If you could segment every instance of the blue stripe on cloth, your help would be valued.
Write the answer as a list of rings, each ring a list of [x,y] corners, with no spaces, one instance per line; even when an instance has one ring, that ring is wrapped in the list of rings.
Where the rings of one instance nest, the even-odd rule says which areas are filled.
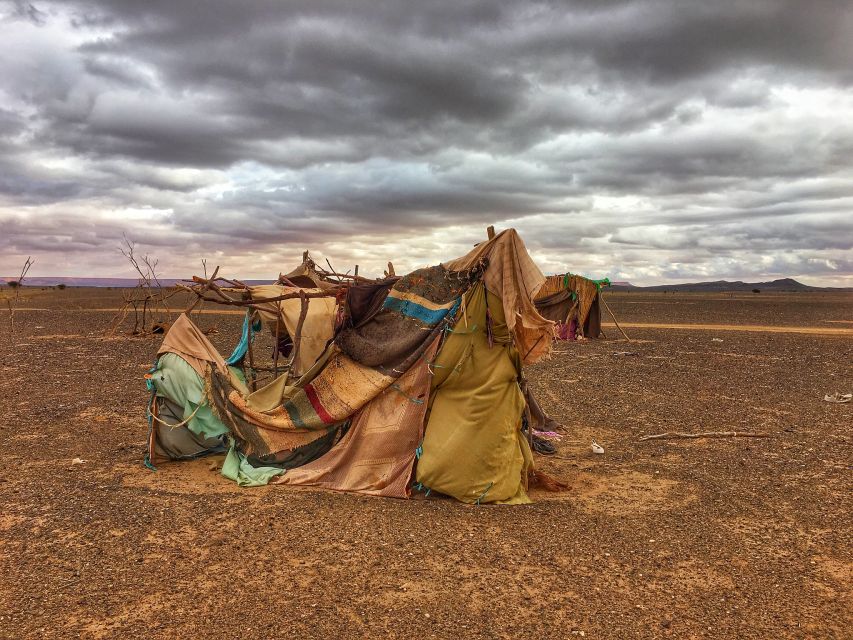
[[[414,318],[428,325],[434,325],[441,321],[453,307],[433,310],[410,300],[400,299],[388,296],[384,301],[383,308],[399,312],[405,316]]]

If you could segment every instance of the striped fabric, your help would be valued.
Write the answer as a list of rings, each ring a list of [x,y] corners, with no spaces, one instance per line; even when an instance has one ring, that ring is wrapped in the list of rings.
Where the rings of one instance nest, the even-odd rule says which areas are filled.
[[[436,304],[427,299],[410,292],[397,291],[392,289],[389,293],[383,305],[383,309],[387,309],[398,312],[404,316],[416,319],[428,325],[434,325],[441,321],[458,302],[456,299],[444,304]]]

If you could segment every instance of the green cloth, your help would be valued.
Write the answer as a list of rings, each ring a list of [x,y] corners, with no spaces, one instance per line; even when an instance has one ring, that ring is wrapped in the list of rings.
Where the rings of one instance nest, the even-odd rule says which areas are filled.
[[[417,463],[416,480],[426,488],[449,495],[467,503],[488,502],[518,504],[530,502],[525,490],[527,473],[532,463],[529,447],[520,430],[525,401],[518,383],[522,358],[512,344],[500,299],[478,284],[466,294],[456,322],[431,366],[434,372],[428,418],[420,457]],[[492,322],[493,347],[489,346],[486,324],[487,299]]]
[[[271,479],[276,476],[284,473],[285,469],[274,467],[253,467],[247,460],[245,456],[236,450],[232,441],[230,448],[222,466],[221,473],[224,477],[236,482],[240,486],[245,487],[262,486],[268,484]]]
[[[183,409],[182,421],[194,415],[185,426],[193,433],[204,438],[216,437],[228,433],[228,428],[213,413],[208,405],[204,389],[204,379],[183,358],[173,353],[165,353],[159,357],[156,368],[152,373],[151,380],[155,387],[158,396],[168,398]],[[242,372],[230,366],[231,373],[242,378]]]

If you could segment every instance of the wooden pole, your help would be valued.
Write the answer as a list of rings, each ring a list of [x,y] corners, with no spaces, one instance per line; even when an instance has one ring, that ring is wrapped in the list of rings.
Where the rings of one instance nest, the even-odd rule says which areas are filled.
[[[256,373],[254,369],[254,359],[251,334],[251,328],[253,320],[255,314],[254,313],[249,316],[249,326],[248,349],[247,354],[248,356],[250,385],[253,392],[257,390],[257,382]]]
[[[179,288],[193,293],[206,301],[232,306],[251,307],[261,304],[297,298],[304,296],[308,298],[333,297],[337,295],[338,288],[319,292],[295,292],[268,298],[261,298],[245,300],[225,299],[206,297],[202,290],[178,284]]]
[[[616,326],[625,338],[627,341],[631,342],[631,340],[624,331],[619,324],[615,316],[609,306],[606,302],[604,298],[603,293],[599,292],[600,301],[602,302],[607,310],[611,316]]]
[[[274,378],[278,378],[278,365],[280,346],[280,328],[282,321],[282,317],[280,302],[277,306],[276,325],[275,337],[274,370]]]
[[[300,315],[296,327],[295,336],[292,336],[293,340],[293,350],[290,362],[289,372],[292,372],[295,361],[298,356],[301,344],[302,331],[305,320],[307,316],[308,308],[308,298],[301,289],[300,292],[301,306]]]

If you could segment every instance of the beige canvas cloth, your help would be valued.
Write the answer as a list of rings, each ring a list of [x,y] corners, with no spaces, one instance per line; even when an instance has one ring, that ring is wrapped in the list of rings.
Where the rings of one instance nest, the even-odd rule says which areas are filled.
[[[523,241],[515,229],[507,229],[488,241],[480,244],[464,257],[445,263],[444,268],[456,271],[473,268],[483,258],[489,259],[489,265],[485,272],[484,281],[487,290],[501,299],[507,326],[514,337],[516,346],[523,359],[523,364],[532,364],[550,354],[554,333],[554,322],[541,317],[532,300],[547,279],[529,255]]]
[[[329,340],[333,337],[337,305],[334,297],[308,298],[308,310],[301,332],[298,351],[291,370],[292,376],[300,376],[312,366],[324,351]],[[264,323],[275,335],[276,323],[280,323],[279,330],[281,335],[290,335],[291,339],[296,343],[296,335],[302,304],[299,297],[275,302],[261,303],[256,305]],[[252,298],[271,298],[300,291],[301,289],[276,285],[260,285],[250,287]],[[302,289],[307,293],[316,293],[321,289]]]
[[[437,339],[427,350],[423,357],[391,386],[387,388],[357,413],[348,432],[333,449],[313,462],[289,471],[276,482],[284,484],[319,486],[335,490],[390,497],[404,498],[408,496],[416,449],[423,436],[424,418],[428,402],[430,379],[428,364],[433,358],[438,344]]]
[[[336,289],[338,285],[326,281],[309,265],[303,263],[287,274],[281,274],[279,278],[285,278],[295,285],[302,287],[312,286],[318,288],[326,290]]]
[[[158,352],[158,356],[164,353],[174,353],[180,356],[189,363],[198,374],[204,377],[208,363],[214,363],[219,370],[226,372],[227,368],[224,359],[208,339],[186,314],[182,313],[167,332]]]

